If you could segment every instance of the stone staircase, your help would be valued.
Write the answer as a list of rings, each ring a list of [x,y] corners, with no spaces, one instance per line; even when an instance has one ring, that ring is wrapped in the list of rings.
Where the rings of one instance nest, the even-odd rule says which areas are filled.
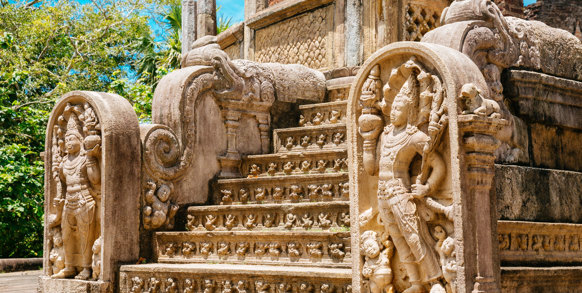
[[[299,127],[273,130],[273,154],[251,155],[244,158],[241,166],[242,178],[219,179],[212,187],[211,201],[214,205],[188,207],[185,232],[157,232],[154,236],[154,252],[156,263],[139,265],[127,265],[120,267],[119,292],[263,292],[320,292],[351,293],[351,267],[352,261],[350,237],[349,192],[345,125],[346,93],[352,79],[344,77],[342,85],[328,88],[328,102],[300,106]]]

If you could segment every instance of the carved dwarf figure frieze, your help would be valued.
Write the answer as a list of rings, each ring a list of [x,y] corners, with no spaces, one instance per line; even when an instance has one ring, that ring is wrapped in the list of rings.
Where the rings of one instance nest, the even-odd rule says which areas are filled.
[[[67,278],[72,277],[83,280],[89,279],[93,276],[98,278],[99,272],[92,273],[92,264],[100,262],[99,258],[93,261],[93,257],[100,258],[99,250],[94,256],[92,248],[98,243],[99,231],[101,191],[101,172],[100,168],[101,152],[101,133],[98,119],[93,109],[88,103],[80,104],[70,104],[65,107],[64,112],[58,117],[58,124],[54,126],[53,136],[53,179],[56,183],[57,193],[54,202],[56,209],[56,213],[49,216],[49,226],[53,228],[54,238],[56,238],[54,254],[58,254],[61,239],[58,235],[62,236],[62,247],[64,251],[64,268],[59,271],[53,272],[52,278]],[[60,267],[57,263],[63,256],[53,256],[55,267]]]

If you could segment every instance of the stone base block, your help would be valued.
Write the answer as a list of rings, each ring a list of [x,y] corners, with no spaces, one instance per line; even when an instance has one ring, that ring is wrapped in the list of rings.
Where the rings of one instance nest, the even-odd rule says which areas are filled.
[[[521,293],[544,292],[561,293],[582,292],[582,267],[501,267],[501,292]]]
[[[112,287],[109,282],[97,281],[87,281],[71,279],[52,279],[46,276],[41,276],[39,279],[39,292],[52,293],[108,293],[113,292]]]

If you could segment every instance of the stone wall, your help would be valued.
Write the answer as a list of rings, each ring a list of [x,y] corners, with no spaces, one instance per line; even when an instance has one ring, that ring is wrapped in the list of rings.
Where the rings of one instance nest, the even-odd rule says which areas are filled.
[[[511,16],[523,18],[524,17],[524,13],[523,0],[495,0],[493,1],[497,4],[504,16]]]
[[[525,12],[525,18],[529,20],[536,20],[541,21],[552,27],[563,29],[575,35],[582,40],[582,1],[558,0],[546,1],[548,0],[538,0],[537,2],[526,7]]]
[[[316,69],[328,67],[328,60],[331,56],[329,32],[333,29],[330,24],[333,22],[333,6],[325,6],[314,11],[305,13],[288,20],[280,22],[262,29],[256,30],[255,49],[255,60],[259,62],[275,62],[289,64],[298,63]]]

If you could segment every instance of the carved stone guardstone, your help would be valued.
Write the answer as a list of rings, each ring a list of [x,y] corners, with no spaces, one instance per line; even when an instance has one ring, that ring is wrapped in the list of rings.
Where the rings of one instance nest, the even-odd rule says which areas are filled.
[[[348,147],[350,182],[352,252],[354,256],[353,273],[353,292],[499,292],[498,265],[494,226],[495,214],[489,195],[494,169],[494,153],[500,142],[494,137],[500,128],[507,125],[507,121],[501,118],[499,105],[492,99],[486,80],[475,63],[462,53],[440,45],[412,42],[400,42],[384,47],[371,56],[362,67],[352,87],[348,101]]]
[[[141,177],[141,156],[138,121],[130,104],[118,95],[93,92],[75,91],[66,94],[57,102],[51,114],[47,129],[45,154],[45,215],[44,272],[39,281],[40,292],[114,292],[118,265],[137,261],[139,250],[139,212],[140,182],[136,179]]]

